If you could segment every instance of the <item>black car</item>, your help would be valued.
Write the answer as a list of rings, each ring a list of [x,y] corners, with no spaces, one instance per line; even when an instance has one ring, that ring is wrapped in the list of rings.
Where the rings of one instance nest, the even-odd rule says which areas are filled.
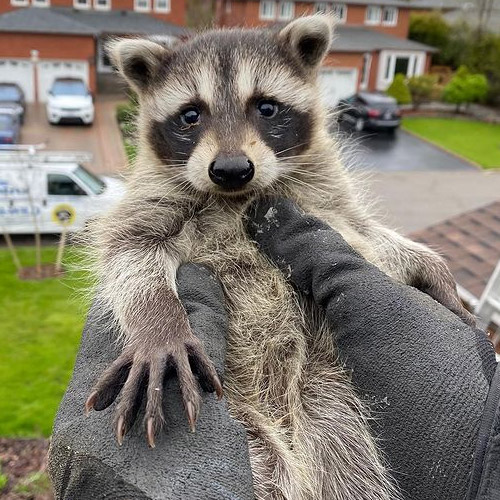
[[[0,108],[0,145],[10,145],[19,143],[20,131],[20,125],[19,116],[15,113],[2,112]]]
[[[19,106],[22,110],[20,115],[20,119],[21,123],[24,123],[24,119],[26,106],[24,92],[17,84],[13,83],[0,83],[0,108],[7,104],[15,104]]]
[[[383,131],[393,133],[400,126],[401,114],[395,99],[384,94],[376,93],[361,92],[339,102],[337,109],[339,116],[339,121],[350,126],[359,132],[366,130]]]

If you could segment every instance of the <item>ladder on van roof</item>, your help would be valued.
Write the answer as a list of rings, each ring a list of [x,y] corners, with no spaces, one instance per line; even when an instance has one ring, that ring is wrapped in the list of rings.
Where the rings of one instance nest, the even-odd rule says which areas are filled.
[[[8,163],[10,166],[21,165],[25,166],[35,162],[38,164],[43,163],[66,163],[70,162],[83,163],[88,163],[92,161],[93,157],[92,153],[83,151],[45,151],[45,144],[38,144],[36,145],[12,145],[4,146],[0,145],[0,164]]]

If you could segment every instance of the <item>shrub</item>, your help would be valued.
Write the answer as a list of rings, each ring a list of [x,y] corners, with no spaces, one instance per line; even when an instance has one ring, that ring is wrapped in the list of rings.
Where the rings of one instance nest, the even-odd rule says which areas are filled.
[[[130,102],[126,103],[118,104],[116,110],[116,118],[119,123],[127,123],[134,119],[137,111],[135,106]]]
[[[407,85],[410,92],[413,104],[414,109],[416,109],[423,103],[431,99],[432,95],[438,79],[436,75],[422,75],[418,76],[412,77],[408,80]]]
[[[433,56],[433,60],[435,64],[446,64],[450,61],[443,60],[443,51],[445,55],[449,45],[451,33],[451,28],[439,13],[435,12],[431,13],[415,13],[411,15],[410,19],[409,38],[411,39],[440,49],[438,53]]]
[[[443,94],[443,100],[450,103],[456,104],[456,111],[458,112],[463,104],[467,105],[472,102],[481,102],[485,100],[489,91],[489,87],[487,79],[483,74],[471,74],[466,66],[461,66],[457,71],[452,79],[444,89]]]
[[[410,104],[412,101],[411,95],[406,82],[404,74],[396,74],[393,81],[385,93],[393,97],[397,100],[398,104]]]

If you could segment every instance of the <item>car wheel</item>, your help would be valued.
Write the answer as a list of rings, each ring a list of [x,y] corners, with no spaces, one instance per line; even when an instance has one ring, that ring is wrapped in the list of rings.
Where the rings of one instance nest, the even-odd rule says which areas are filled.
[[[354,127],[357,132],[360,132],[364,130],[365,124],[363,119],[362,118],[358,118],[355,122]]]

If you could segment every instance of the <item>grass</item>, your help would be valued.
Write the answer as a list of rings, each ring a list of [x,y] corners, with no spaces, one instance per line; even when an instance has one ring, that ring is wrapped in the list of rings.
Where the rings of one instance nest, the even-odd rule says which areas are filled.
[[[2,472],[2,465],[0,461],[0,493],[6,488],[8,481],[8,476]]]
[[[86,284],[85,274],[76,271],[70,272],[62,279],[51,279],[40,281],[22,281],[17,278],[14,266],[7,249],[0,249],[0,340],[1,344],[0,357],[0,435],[7,436],[37,437],[50,435],[54,416],[71,374],[84,320],[85,305],[78,293]],[[17,248],[21,261],[26,266],[34,264],[34,249],[29,247]],[[55,247],[44,247],[42,257],[44,262],[55,262]],[[66,256],[68,264],[75,264],[78,256],[74,250],[68,248]]]
[[[23,478],[14,486],[13,491],[23,498],[30,499],[36,498],[36,496],[47,492],[51,490],[51,484],[47,472],[37,471],[29,474]]]
[[[410,131],[449,151],[466,158],[486,169],[500,169],[500,124],[494,124],[460,119],[438,118],[404,118],[403,123],[403,129]]]

